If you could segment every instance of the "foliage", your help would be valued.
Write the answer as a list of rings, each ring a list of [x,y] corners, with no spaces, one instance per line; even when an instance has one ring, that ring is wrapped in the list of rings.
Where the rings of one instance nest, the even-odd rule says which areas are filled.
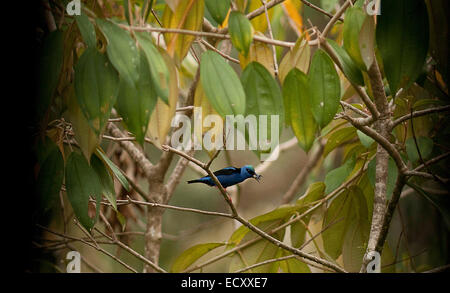
[[[343,22],[333,23],[329,36],[302,27],[304,7],[289,0],[269,8],[249,19],[248,14],[263,8],[261,1],[212,1],[208,0],[164,1],[83,1],[81,16],[61,18],[58,22],[58,28],[42,37],[38,65],[37,122],[40,131],[36,145],[38,158],[36,175],[39,215],[58,207],[60,191],[69,204],[78,222],[91,233],[99,224],[99,214],[110,206],[114,220],[120,222],[120,229],[127,229],[131,214],[140,214],[145,221],[142,210],[124,211],[118,203],[129,194],[143,194],[128,178],[146,178],[151,189],[154,182],[163,183],[172,158],[156,157],[178,127],[177,113],[187,113],[189,121],[195,122],[195,116],[182,107],[200,106],[204,115],[218,113],[223,122],[227,115],[279,115],[279,132],[296,139],[300,147],[291,158],[297,158],[319,149],[317,160],[306,164],[308,184],[303,187],[284,181],[292,171],[282,169],[277,177],[265,177],[267,183],[279,180],[295,190],[295,197],[247,221],[252,225],[295,248],[313,250],[313,255],[354,273],[360,270],[369,240],[377,196],[387,204],[399,197],[402,190],[416,193],[430,203],[444,221],[448,234],[449,210],[440,203],[447,201],[440,191],[448,182],[448,114],[448,65],[448,45],[437,46],[437,26],[448,19],[436,7],[440,5],[449,11],[445,1],[401,0],[382,1],[380,16],[368,15],[362,0],[342,13]],[[275,272],[301,272],[322,271],[291,251],[283,249],[243,224],[230,234],[226,243],[213,238],[196,243],[173,259],[170,272],[187,272],[220,248],[230,256],[224,271]],[[123,156],[116,151],[128,142],[160,169],[149,179],[137,155]],[[393,246],[385,242],[382,259],[383,271],[407,271],[415,267],[394,266]],[[222,131],[203,124],[192,132],[198,141],[212,130],[218,138]],[[386,149],[383,143],[391,145],[386,171],[380,169],[380,148]],[[381,111],[378,99],[384,95],[388,117],[375,117],[373,107]],[[178,183],[185,167],[179,162],[167,181]],[[322,7],[329,13],[338,13],[339,1],[321,1]],[[388,135],[380,138],[379,126],[388,118]],[[377,194],[380,172],[384,172],[385,191]],[[114,138],[108,123],[114,123],[124,136]],[[392,242],[400,232],[390,230],[388,240]],[[50,2],[52,11],[60,9],[55,0]],[[379,70],[380,80],[374,80],[374,68]],[[125,171],[127,161],[133,162],[133,168]],[[285,39],[271,39],[274,32]],[[405,180],[407,186],[399,185],[399,178]]]

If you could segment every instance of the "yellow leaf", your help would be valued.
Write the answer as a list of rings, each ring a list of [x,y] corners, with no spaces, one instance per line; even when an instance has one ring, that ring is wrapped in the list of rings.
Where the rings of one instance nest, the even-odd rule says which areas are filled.
[[[87,120],[84,116],[79,106],[76,98],[74,92],[73,86],[69,86],[63,93],[63,94],[68,102],[68,119],[72,125],[72,129],[74,133],[75,139],[83,154],[89,163],[92,153],[94,152],[100,141],[99,136],[97,136],[89,125]]]
[[[201,131],[199,128],[196,132],[194,129],[194,134],[196,135],[196,139],[199,143],[203,141],[203,135],[209,131],[211,135],[214,139],[213,150],[208,150],[205,148],[211,158],[217,149],[218,145],[223,139],[223,119],[220,121],[222,121],[221,125],[208,126],[204,126],[205,118],[209,115],[215,115],[219,118],[220,116],[214,109],[204,93],[201,83],[198,83],[195,94],[194,99],[194,107],[198,107],[201,108],[201,113],[202,117],[201,126],[195,126],[199,124],[198,123],[193,126],[196,127],[201,127]],[[194,120],[195,122],[197,112],[194,110]]]
[[[303,22],[302,17],[299,12],[301,8],[302,5],[300,1],[287,0],[283,2],[284,11],[285,11],[287,15],[295,25],[298,35],[301,35],[303,32]],[[306,38],[309,39],[309,35],[306,35]]]
[[[164,27],[167,28],[181,29],[197,31],[201,29],[203,21],[204,5],[204,0],[185,0],[178,3],[174,12],[168,5],[164,10],[162,21]],[[167,45],[167,51],[171,57],[173,57],[177,66],[179,66],[184,58],[187,54],[191,45],[195,38],[194,36],[183,34],[174,34],[164,34],[165,41]]]
[[[169,85],[169,105],[165,104],[161,99],[157,99],[157,103],[152,113],[147,131],[147,135],[156,147],[160,148],[165,142],[166,137],[171,127],[171,121],[174,116],[176,111],[176,107],[178,99],[178,81],[177,70],[171,58],[164,50],[160,49],[160,53],[162,54],[163,58],[166,63],[169,73],[170,78]]]
[[[310,47],[307,40],[303,37],[300,37],[297,41],[293,49],[287,52],[283,58],[280,63],[279,70],[279,78],[282,83],[289,72],[294,67],[307,74],[309,69],[311,52],[310,54]]]
[[[252,19],[251,21],[252,25],[255,30],[256,31],[265,32],[267,28],[267,19],[265,13],[263,13],[258,16]],[[249,0],[249,12],[250,12],[257,9],[262,6],[262,4],[261,0]],[[273,9],[268,9],[269,20],[271,20],[273,13]]]
[[[240,53],[239,56],[240,64],[243,71],[247,65],[254,61],[261,63],[274,77],[274,62],[272,52],[270,48],[265,44],[258,42],[253,42],[250,47],[248,56],[246,57]]]

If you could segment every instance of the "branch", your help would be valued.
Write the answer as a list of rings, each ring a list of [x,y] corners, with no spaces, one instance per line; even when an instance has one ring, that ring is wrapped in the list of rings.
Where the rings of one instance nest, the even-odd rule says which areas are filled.
[[[52,14],[50,5],[48,0],[42,0],[41,2],[44,7],[44,17],[48,28],[50,32],[57,30],[57,28],[55,20],[53,14]]]
[[[265,172],[275,161],[270,157],[275,155],[277,151],[276,148],[272,153],[272,155],[266,160],[262,163],[255,167],[255,169],[256,173],[260,174]],[[278,151],[278,155],[295,146],[297,146],[298,141],[296,137],[293,137],[293,138],[281,144],[277,145]]]
[[[272,40],[274,39],[272,29],[268,12],[267,4],[265,0],[261,0],[262,5],[263,3],[264,12],[265,14],[268,27],[269,36]],[[277,76],[278,76],[278,66],[276,54],[276,50],[275,45],[272,45],[272,50],[274,66],[274,75]]]
[[[191,35],[199,37],[205,37],[221,39],[232,39],[228,34],[224,34],[211,32],[197,31],[181,29],[163,28],[157,28],[149,26],[141,27],[132,26],[121,24],[118,25],[125,29],[135,31],[155,32],[162,33],[174,33]],[[273,40],[263,36],[255,35],[253,38],[254,41],[275,45],[277,46],[291,48],[295,46],[296,43],[277,40]]]
[[[293,198],[298,190],[303,184],[307,178],[311,171],[316,165],[320,158],[323,152],[325,144],[325,140],[321,140],[318,142],[318,146],[315,152],[310,156],[309,155],[306,163],[301,171],[294,180],[290,186],[287,192],[283,195],[281,204],[289,203]]]
[[[152,177],[153,175],[152,167],[153,167],[152,163],[146,158],[142,151],[137,148],[132,142],[128,141],[118,141],[122,148],[126,150],[132,159],[140,166],[144,173],[147,178]],[[111,133],[113,137],[120,138],[124,138],[125,136],[117,126],[112,123],[108,123],[107,127],[107,131]]]
[[[228,60],[237,64],[240,64],[240,62],[239,60],[232,57],[224,53],[216,48],[212,45],[206,41],[202,39],[200,39],[200,43],[204,45],[210,49],[216,52],[223,57]]]
[[[370,98],[366,92],[363,87],[360,86],[353,83],[352,81],[348,80],[352,85],[368,109],[372,116],[374,120],[378,119],[379,115],[379,113],[375,105]],[[334,50],[328,43],[325,38],[320,35],[319,36],[320,44],[321,48],[325,50],[332,59],[334,63],[338,66],[342,73],[344,73],[342,65],[339,60],[339,58]]]
[[[375,251],[380,252],[380,254],[383,249],[384,245],[393,215],[399,200],[403,188],[406,183],[406,175],[399,173],[397,177],[393,193],[386,210],[384,214],[381,230],[376,241]],[[367,260],[370,261],[371,259]]]
[[[117,205],[122,205],[133,204],[140,205],[163,208],[181,211],[187,212],[191,212],[206,215],[225,217],[229,218],[233,218],[233,215],[224,213],[210,211],[206,211],[197,209],[180,207],[170,205],[162,204],[151,202],[146,202],[142,201],[134,200],[128,196],[127,195],[127,200],[117,200]],[[100,203],[106,205],[110,205],[110,203],[104,202]]]
[[[240,273],[254,268],[260,266],[274,262],[282,261],[287,259],[294,258],[299,258],[298,256],[293,254],[294,255],[290,255],[278,258],[272,259],[267,260],[262,262],[251,265],[234,272],[235,273]],[[314,235],[312,235],[310,239],[302,244],[300,248],[299,249],[303,248],[326,230],[335,224],[336,224],[344,219],[342,218],[329,224],[320,231]],[[309,229],[308,232],[310,232]]]
[[[264,231],[250,223],[239,215],[225,190],[216,177],[205,164],[201,162],[196,159],[191,157],[184,153],[166,145],[164,145],[162,150],[173,152],[195,163],[204,169],[213,180],[215,184],[219,189],[222,195],[228,204],[232,212],[233,218],[263,238],[269,241],[277,246],[282,248],[295,254],[325,266],[331,268],[337,272],[347,272],[335,264],[328,261],[306,253],[300,250],[287,245],[275,238],[271,236]]]
[[[325,38],[328,34],[335,23],[339,20],[342,15],[350,5],[352,3],[348,0],[347,0],[336,13],[330,20],[327,24],[322,33],[323,37]]]
[[[333,18],[333,14],[329,13],[321,8],[305,0],[300,0],[302,3],[311,8],[329,17],[329,18]],[[340,17],[337,19],[342,22],[345,20]]]
[[[417,172],[418,171],[419,171],[427,166],[431,165],[440,161],[450,156],[450,152],[449,152],[442,154],[431,159],[425,162],[425,164],[422,164],[416,167],[413,171]]]
[[[122,265],[129,270],[135,273],[137,273],[137,271],[133,268],[106,250],[99,246],[97,246],[81,238],[76,238],[78,237],[71,236],[57,232],[37,224],[36,226],[48,232],[60,237],[64,239],[68,239],[81,242],[101,252],[110,257]]]
[[[445,112],[450,110],[450,105],[445,105],[447,106],[441,106],[413,112],[412,114],[410,113],[406,115],[402,116],[393,121],[391,128],[393,129],[394,128],[403,122],[408,120],[412,118],[410,117],[412,116],[413,118],[422,116],[433,113]]]
[[[189,162],[190,161],[184,158],[180,158],[177,163],[166,185],[167,187],[167,192],[166,197],[164,200],[166,203],[170,201],[171,196],[174,192],[176,187],[179,183],[182,176]],[[193,150],[188,153],[192,157],[195,151],[195,150]]]
[[[450,264],[446,264],[448,265],[441,266],[427,271],[421,272],[424,273],[435,273],[444,272],[448,272],[450,268]]]
[[[404,173],[408,172],[408,168],[401,158],[400,154],[393,144],[392,144],[385,138],[380,134],[371,128],[367,126],[362,126],[357,123],[355,123],[354,118],[347,116],[343,116],[342,118],[348,121],[359,130],[372,138],[382,146],[394,160],[398,169],[399,169],[400,173]]]

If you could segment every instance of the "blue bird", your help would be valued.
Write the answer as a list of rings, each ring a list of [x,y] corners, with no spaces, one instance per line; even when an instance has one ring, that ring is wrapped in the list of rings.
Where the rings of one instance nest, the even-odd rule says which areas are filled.
[[[261,175],[256,174],[255,169],[250,165],[246,165],[241,168],[231,167],[227,167],[217,171],[213,172],[213,173],[217,178],[221,184],[225,188],[239,183],[249,178],[253,178],[259,182]],[[202,183],[206,184],[210,186],[216,186],[213,180],[210,176],[206,176],[201,178],[187,181],[188,184],[195,183]]]

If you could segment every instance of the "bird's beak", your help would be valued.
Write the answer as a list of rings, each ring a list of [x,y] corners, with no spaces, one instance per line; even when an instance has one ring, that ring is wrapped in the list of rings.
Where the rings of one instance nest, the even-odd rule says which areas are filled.
[[[262,175],[255,174],[254,176],[253,174],[253,178],[257,181],[260,182],[260,180],[262,176]]]

